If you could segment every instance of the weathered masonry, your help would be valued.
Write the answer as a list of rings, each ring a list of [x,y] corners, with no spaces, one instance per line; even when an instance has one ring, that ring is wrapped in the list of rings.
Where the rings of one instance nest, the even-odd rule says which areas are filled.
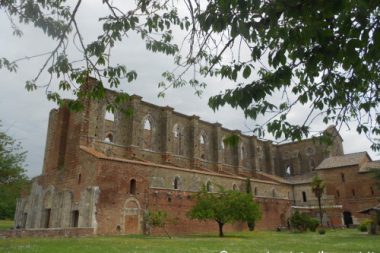
[[[264,216],[257,225],[257,229],[273,229],[287,226],[292,211],[299,210],[316,214],[316,201],[310,186],[311,178],[318,173],[325,181],[327,186],[323,199],[325,224],[337,226],[356,223],[363,217],[356,212],[379,203],[380,193],[367,171],[372,168],[380,168],[379,162],[373,162],[366,152],[344,155],[341,137],[333,126],[326,129],[335,136],[332,146],[327,147],[319,142],[318,138],[279,145],[224,128],[218,123],[205,122],[198,117],[184,115],[169,107],[160,107],[143,101],[140,96],[132,95],[123,107],[134,112],[129,116],[119,111],[110,116],[106,111],[106,101],[84,101],[85,109],[79,113],[70,111],[65,107],[51,110],[50,116],[42,174],[34,179],[29,195],[18,201],[14,224],[25,229],[44,229],[48,234],[51,228],[70,230],[82,229],[82,233],[99,234],[130,234],[156,232],[146,225],[144,214],[149,210],[165,210],[178,221],[167,228],[173,233],[190,233],[215,231],[216,224],[192,221],[186,217],[186,213],[193,204],[192,194],[198,191],[203,184],[213,193],[220,184],[223,188],[245,191],[246,179],[250,178],[254,200],[260,203]],[[234,146],[225,145],[223,139],[232,134],[239,136],[239,144]],[[245,224],[233,224],[227,230],[246,230]],[[106,91],[107,100],[112,100],[116,93],[112,91]],[[88,89],[96,85],[96,79],[90,79]]]

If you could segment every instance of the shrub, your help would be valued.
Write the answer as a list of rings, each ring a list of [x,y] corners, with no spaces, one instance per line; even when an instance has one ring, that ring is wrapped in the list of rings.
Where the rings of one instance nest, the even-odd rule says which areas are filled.
[[[326,232],[326,230],[322,228],[320,228],[319,230],[318,228],[318,232],[320,235],[324,235]]]
[[[309,216],[308,214],[304,213],[299,213],[297,210],[292,216],[290,219],[291,226],[295,229],[301,232],[305,232],[308,228],[311,231],[315,231],[319,224],[319,221],[316,219]]]
[[[372,220],[370,219],[366,219],[362,221],[358,227],[358,230],[362,232],[367,232],[368,230],[368,226],[370,226],[372,222]]]
[[[313,232],[315,232],[319,224],[319,221],[317,219],[309,217],[308,225],[308,229]]]

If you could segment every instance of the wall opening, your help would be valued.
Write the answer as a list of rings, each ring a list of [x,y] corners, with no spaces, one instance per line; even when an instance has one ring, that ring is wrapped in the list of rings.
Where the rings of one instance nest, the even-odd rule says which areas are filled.
[[[340,198],[340,191],[338,190],[336,190],[336,194],[337,198]]]
[[[137,180],[134,179],[130,180],[130,194],[131,194],[135,195],[136,193],[136,181]]]
[[[143,148],[148,149],[152,149],[152,134],[153,130],[152,127],[152,123],[147,117],[144,121],[143,132]]]
[[[27,221],[28,213],[23,213],[22,222],[22,226],[21,224],[22,228],[26,228]]]
[[[302,198],[303,202],[307,202],[307,196],[305,191],[303,191],[302,194]]]
[[[344,211],[343,214],[343,218],[345,226],[348,228],[353,224],[353,221],[351,212],[347,211]]]
[[[206,154],[206,137],[205,133],[201,133],[199,137],[199,151],[201,159],[207,159]]]
[[[50,208],[46,209],[45,208],[44,215],[45,219],[44,220],[44,228],[49,228],[50,226],[51,210]]]
[[[111,143],[113,142],[113,134],[112,133],[108,133],[105,138],[104,141],[104,142]]]
[[[174,189],[179,189],[179,179],[180,181],[179,177],[175,177],[174,182]]]
[[[79,210],[73,210],[71,213],[71,227],[78,227],[79,223]]]
[[[206,190],[207,192],[211,192],[212,190],[212,185],[210,181],[209,180],[206,184]]]
[[[173,130],[173,137],[174,135],[173,142],[173,153],[178,155],[182,155],[183,154],[182,145],[183,139],[182,141],[183,135],[181,129],[181,127],[177,124],[175,124]]]
[[[258,195],[258,191],[256,186],[254,189],[254,195],[257,196]]]
[[[238,190],[238,188],[236,184],[233,184],[233,190],[236,191]]]
[[[82,180],[81,172],[78,176],[78,184],[81,184],[81,178]]]
[[[114,122],[115,117],[113,112],[107,111],[106,109],[105,116],[105,120],[108,120]]]
[[[345,177],[344,173],[341,173],[341,179],[342,183],[345,183]]]
[[[352,196],[355,197],[356,195],[355,189],[352,189],[351,192],[352,192]]]
[[[286,176],[290,176],[291,174],[291,170],[292,172],[291,166],[288,164],[286,167],[285,174]]]
[[[371,196],[374,196],[374,190],[372,186],[370,186],[370,190]]]

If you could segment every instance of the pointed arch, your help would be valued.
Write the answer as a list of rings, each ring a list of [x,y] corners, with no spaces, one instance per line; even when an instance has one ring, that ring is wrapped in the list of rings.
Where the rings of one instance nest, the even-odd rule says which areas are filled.
[[[173,128],[173,153],[177,155],[182,155],[183,153],[183,128],[180,124],[176,123]]]
[[[199,154],[201,159],[208,159],[207,155],[207,151],[208,141],[206,132],[203,130],[201,130],[199,137]]]
[[[145,149],[147,149],[151,150],[154,137],[154,123],[152,118],[151,115],[147,114],[143,119],[142,123],[143,139],[143,143],[142,147]]]

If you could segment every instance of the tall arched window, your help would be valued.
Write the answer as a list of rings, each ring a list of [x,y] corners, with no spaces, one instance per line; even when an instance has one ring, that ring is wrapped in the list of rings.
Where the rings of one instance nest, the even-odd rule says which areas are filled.
[[[135,179],[131,179],[130,182],[130,194],[131,194],[135,195],[136,193],[136,181]]]
[[[152,149],[152,133],[153,131],[152,127],[152,123],[148,116],[146,117],[143,123],[143,148],[148,149]]]
[[[206,134],[202,131],[199,137],[199,153],[201,158],[203,159],[207,159],[206,150],[207,143]]]
[[[182,155],[183,154],[182,145],[183,140],[183,135],[181,127],[179,124],[175,124],[173,130],[173,153],[178,155]]]
[[[288,164],[286,167],[285,174],[286,176],[290,176],[292,172],[291,165]]]

